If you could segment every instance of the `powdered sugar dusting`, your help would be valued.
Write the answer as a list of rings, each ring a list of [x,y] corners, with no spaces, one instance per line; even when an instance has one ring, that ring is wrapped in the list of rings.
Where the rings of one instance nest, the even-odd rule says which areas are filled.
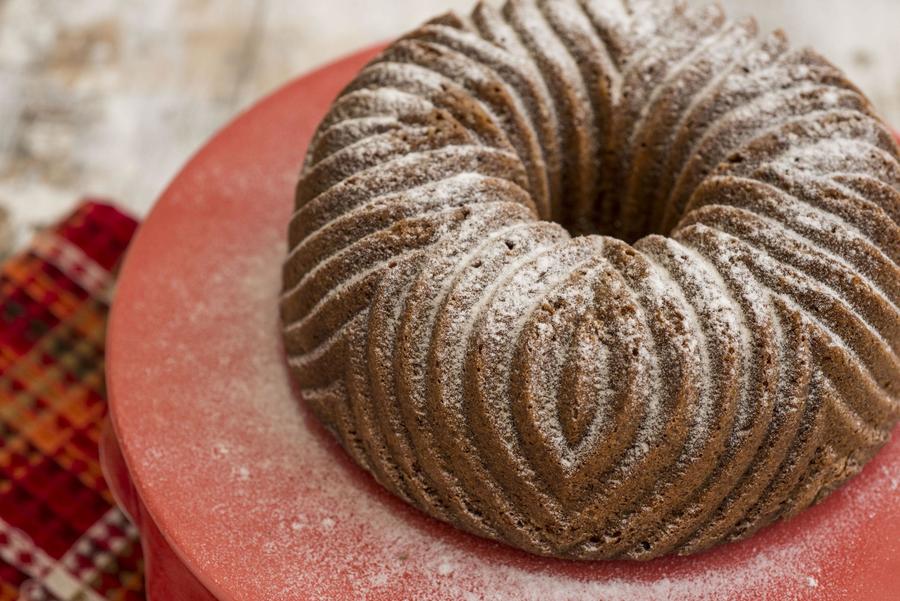
[[[764,591],[778,598],[799,599],[837,589],[841,574],[866,572],[866,557],[879,557],[877,520],[884,524],[896,511],[897,442],[859,479],[817,508],[746,542],[687,559],[668,559],[647,564],[569,563],[542,559],[467,535],[429,519],[390,496],[350,461],[292,394],[278,340],[278,293],[287,190],[285,163],[273,178],[266,171],[280,158],[252,152],[249,135],[212,165],[193,164],[188,191],[167,206],[180,210],[168,233],[178,244],[137,244],[150,258],[139,273],[131,270],[131,297],[123,301],[132,338],[128,357],[118,352],[113,383],[124,449],[148,508],[173,545],[219,599],[348,598],[681,599],[738,598]],[[331,154],[323,137],[323,158],[308,165],[312,186],[299,194],[309,213],[298,220],[324,224],[383,195],[478,168],[516,183],[525,181],[515,154],[474,145],[475,140],[505,143],[490,127],[445,130],[450,148],[443,162],[430,161],[443,152],[419,143],[431,135],[412,116],[408,140],[382,132],[383,121],[333,138],[350,145]],[[508,356],[523,325],[516,317],[533,313],[549,291],[553,261],[515,261],[532,244],[509,238],[476,257],[483,279],[465,274],[454,290],[448,350],[436,358],[464,366],[457,340],[481,337],[491,356]],[[823,112],[783,123],[767,140],[795,147],[808,140],[861,137],[871,149],[827,141],[809,152],[771,154],[750,143],[727,173],[735,179],[772,158],[770,173],[870,169],[883,152],[878,125],[856,117],[851,95],[842,94],[810,107]],[[710,220],[680,230],[722,275],[747,319],[768,300],[760,288],[739,294],[740,282],[782,276],[779,285],[796,284],[805,277],[780,274],[778,261],[757,257],[726,230],[740,228],[744,221]],[[354,401],[338,355],[323,354],[311,368],[325,371],[308,396],[311,406],[338,419],[323,419],[353,451],[359,442],[342,416]],[[674,284],[657,278],[627,250],[609,253],[629,291],[640,297],[642,322],[660,323]],[[407,94],[463,93],[450,78],[400,63],[382,63],[357,85],[395,85]],[[710,315],[728,307],[684,290],[697,315],[672,317],[670,343],[702,322],[743,335],[771,330],[763,324],[723,319],[716,325]],[[667,418],[665,406],[652,395],[636,411],[648,415],[626,454],[629,461],[652,453]],[[726,133],[742,128],[754,132],[788,105],[789,95],[760,101],[753,110],[731,112]],[[643,337],[630,317],[610,349],[653,367],[657,353],[635,346]],[[533,38],[528,51],[559,67],[568,62],[563,45],[537,50],[549,33],[520,22],[514,35]],[[352,294],[324,276],[320,287],[297,284],[298,296],[311,301],[324,297],[330,309],[341,308],[328,293]],[[824,470],[813,469],[795,501],[798,509],[833,480]],[[459,405],[465,376],[457,368],[442,389]],[[540,236],[539,244],[556,239],[550,225],[530,222],[518,232]],[[816,216],[797,223],[797,230],[824,238],[830,235]],[[750,432],[751,406],[738,406],[736,440]],[[635,63],[637,86],[654,86],[653,64]],[[691,535],[675,517],[656,531],[673,538]],[[702,165],[692,163],[679,190],[685,192],[704,175]],[[736,135],[725,140],[709,139],[709,150],[736,148],[748,140]],[[310,337],[331,353],[354,337]],[[390,116],[410,99],[391,95],[378,99]],[[788,80],[815,77],[813,65],[792,64]],[[347,332],[357,332],[367,314],[352,307]],[[504,440],[498,456],[512,448],[514,430],[494,428]],[[642,476],[638,468],[616,475],[611,487]],[[843,364],[860,362],[831,345],[827,350]],[[333,251],[344,241],[322,237],[311,241]],[[337,268],[321,272],[339,281],[352,272]],[[856,165],[840,155],[861,152],[869,158]],[[457,74],[480,86],[488,82],[466,70]],[[505,381],[506,365],[487,367]],[[764,98],[769,85],[758,78],[756,91]],[[422,388],[422,370],[406,383]],[[824,441],[826,462],[838,456]],[[662,369],[656,364],[653,379],[662,384]],[[438,226],[433,241],[452,231]],[[819,327],[818,333],[832,340],[835,332]],[[847,460],[838,475],[855,471]],[[603,540],[615,553],[616,536]],[[352,258],[383,260],[365,252]],[[480,261],[496,258],[489,271]],[[493,124],[499,115],[481,111]],[[407,347],[429,349],[421,340]],[[880,174],[893,182],[893,170]]]

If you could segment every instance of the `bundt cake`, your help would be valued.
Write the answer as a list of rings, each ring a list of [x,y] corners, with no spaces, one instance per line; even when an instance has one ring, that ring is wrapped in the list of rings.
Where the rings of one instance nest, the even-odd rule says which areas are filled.
[[[818,501],[854,474],[886,442],[900,412],[900,151],[860,91],[815,51],[792,49],[781,31],[759,36],[754,20],[728,21],[717,5],[694,9],[670,0],[511,0],[499,9],[479,3],[469,17],[441,16],[393,43],[358,74],[331,107],[312,140],[297,188],[280,306],[287,359],[304,400],[354,459],[392,493],[442,521],[537,554],[567,558],[647,558],[698,551],[724,541],[741,539]]]

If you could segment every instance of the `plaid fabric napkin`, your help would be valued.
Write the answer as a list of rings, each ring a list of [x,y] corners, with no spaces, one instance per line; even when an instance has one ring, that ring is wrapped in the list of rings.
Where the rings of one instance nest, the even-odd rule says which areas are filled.
[[[106,321],[115,270],[135,230],[136,221],[106,204],[89,201],[56,227],[38,234],[28,249],[6,261],[0,269],[0,600],[131,600],[144,598],[141,555],[137,532],[114,503],[102,475],[98,458],[98,443],[106,410],[104,383],[104,345]]]

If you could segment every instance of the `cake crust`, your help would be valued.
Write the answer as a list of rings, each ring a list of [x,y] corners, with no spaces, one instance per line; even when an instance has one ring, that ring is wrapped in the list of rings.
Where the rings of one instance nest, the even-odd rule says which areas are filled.
[[[476,534],[543,555],[576,559],[649,558],[695,552],[742,537],[819,501],[858,471],[888,439],[900,410],[900,150],[866,99],[834,66],[810,49],[793,50],[781,32],[760,36],[753,20],[730,22],[716,4],[693,10],[673,0],[510,0],[499,9],[479,3],[468,18],[444,14],[394,42],[359,73],[334,103],[310,143],[291,220],[281,308],[286,355],[304,400],[352,457],[390,491],[428,514]]]

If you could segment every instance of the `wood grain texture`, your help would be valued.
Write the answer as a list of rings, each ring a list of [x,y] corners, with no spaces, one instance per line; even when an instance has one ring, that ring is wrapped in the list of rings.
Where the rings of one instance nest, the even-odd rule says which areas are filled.
[[[11,212],[19,245],[31,230],[57,218],[85,193],[113,197],[138,215],[144,214],[179,167],[215,130],[262,95],[296,75],[354,49],[399,34],[431,16],[447,10],[467,11],[472,0],[331,0],[324,2],[277,0],[79,0],[77,7],[67,0],[0,0],[0,205]],[[900,123],[900,72],[894,58],[900,54],[900,38],[895,30],[900,20],[900,3],[895,0],[866,0],[863,11],[855,0],[724,0],[731,15],[757,14],[764,28],[784,27],[799,44],[810,43],[849,73],[891,123]]]

